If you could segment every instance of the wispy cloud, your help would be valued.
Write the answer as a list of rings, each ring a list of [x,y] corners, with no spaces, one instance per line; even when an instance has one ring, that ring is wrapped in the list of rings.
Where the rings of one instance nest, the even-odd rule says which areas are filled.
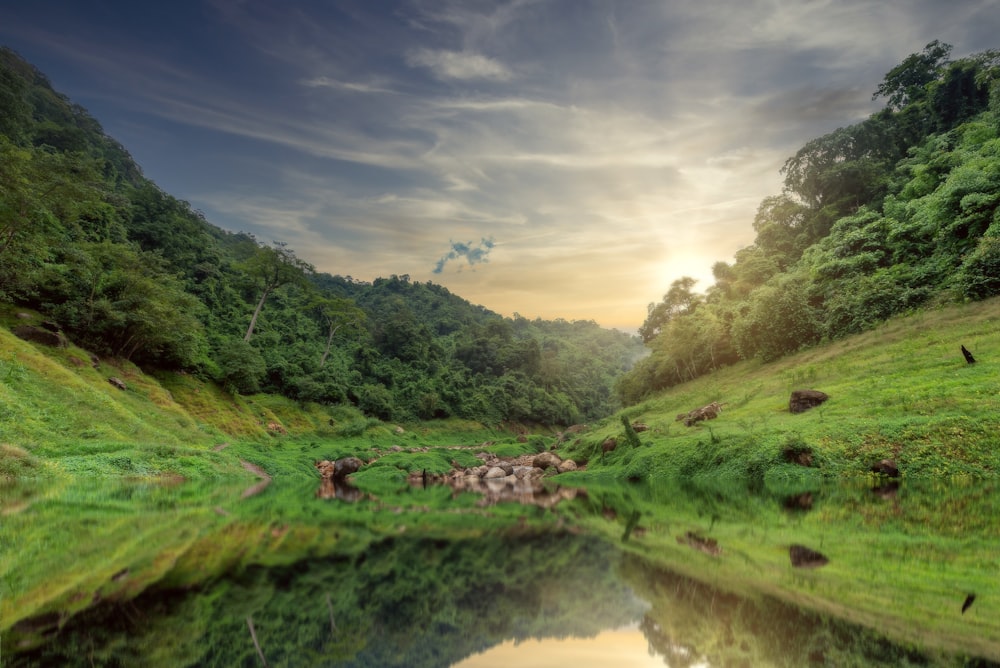
[[[483,79],[501,81],[506,81],[512,78],[512,72],[499,61],[477,53],[461,52],[442,50],[434,50],[421,48],[410,52],[407,56],[407,63],[412,67],[424,67],[430,70],[439,79],[446,79],[468,80]]]
[[[302,80],[302,85],[311,88],[327,88],[367,94],[373,93],[388,94],[393,94],[397,92],[390,88],[374,83],[367,83],[343,81],[323,76],[319,76],[311,79]]]
[[[870,114],[872,92],[886,71],[934,38],[955,44],[955,56],[995,46],[1000,27],[997,0],[812,0],[732,0],[723,3],[550,0],[402,0],[374,3],[358,0],[330,3],[208,0],[171,6],[175,32],[150,30],[147,12],[124,0],[107,0],[99,11],[56,0],[0,9],[0,37],[28,57],[64,65],[52,78],[57,88],[94,110],[109,133],[121,139],[165,189],[203,209],[216,224],[290,242],[321,270],[367,278],[398,272],[440,280],[457,293],[504,313],[594,319],[605,324],[634,327],[674,278],[691,274],[703,289],[711,283],[710,265],[753,241],[752,217],[761,198],[781,190],[779,167],[805,141]],[[451,243],[442,257],[442,239],[481,239]],[[466,271],[488,261],[495,271]]]

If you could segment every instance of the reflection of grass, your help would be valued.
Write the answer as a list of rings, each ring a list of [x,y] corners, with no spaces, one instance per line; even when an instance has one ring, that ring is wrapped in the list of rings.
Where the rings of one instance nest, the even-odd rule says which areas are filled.
[[[588,500],[595,514],[587,526],[617,540],[630,512],[641,511],[644,534],[624,546],[646,559],[722,589],[749,596],[767,595],[882,631],[901,642],[923,648],[1000,659],[1000,584],[995,580],[999,563],[995,547],[1000,538],[1000,491],[993,482],[955,481],[905,482],[896,496],[880,497],[863,484],[822,485],[812,488],[814,504],[810,511],[785,510],[782,496],[767,493],[749,496],[741,485],[694,485],[679,482],[623,488],[619,485],[589,488]],[[791,544],[803,544],[824,553],[831,562],[820,569],[807,571],[791,568],[788,549]],[[723,551],[716,559],[676,541],[688,530],[716,540]],[[963,615],[959,609],[969,592],[977,593],[975,604]],[[607,527],[608,510],[614,510],[615,524]]]
[[[317,479],[279,470],[269,488],[246,501],[238,498],[251,477],[229,483],[125,483],[103,480],[0,490],[1,507],[13,509],[0,522],[0,634],[6,655],[12,641],[32,634],[10,628],[17,621],[55,610],[78,611],[96,601],[129,598],[150,587],[201,591],[224,576],[233,582],[167,613],[164,595],[151,594],[137,611],[173,638],[208,638],[227,647],[248,644],[245,618],[252,613],[263,646],[279,656],[280,629],[295,629],[297,616],[309,616],[310,632],[330,631],[325,595],[330,594],[338,628],[370,638],[380,620],[364,615],[396,610],[396,630],[413,634],[429,625],[411,626],[392,597],[417,610],[445,591],[449,601],[463,601],[457,574],[480,575],[468,603],[498,600],[486,585],[497,580],[520,592],[547,591],[548,581],[530,581],[530,568],[543,567],[560,589],[587,590],[590,583],[565,579],[573,571],[570,554],[526,549],[529,564],[510,563],[498,575],[491,536],[516,535],[527,539],[559,533],[561,527],[602,537],[659,570],[663,568],[756,601],[762,594],[884,631],[903,643],[1000,659],[1000,589],[995,582],[1000,524],[1000,497],[995,486],[934,483],[925,488],[906,482],[895,497],[881,498],[861,484],[812,487],[813,507],[805,512],[785,509],[782,497],[767,491],[751,495],[739,484],[591,485],[587,493],[550,511],[508,503],[481,509],[474,494],[452,499],[448,487],[417,488],[385,486],[376,496],[353,504],[315,498]],[[737,656],[744,639],[751,657],[780,657],[780,647],[761,647],[767,639],[742,638],[754,628],[712,624],[686,608],[664,605],[654,614],[660,628],[671,628],[721,657]],[[800,543],[827,554],[831,562],[820,570],[800,571],[789,566],[788,545]],[[688,532],[718,541],[722,553],[713,557],[676,540]],[[449,602],[430,609],[445,629],[462,628],[465,620]],[[455,539],[483,542],[476,562],[458,563],[463,557],[447,546]],[[656,606],[667,592],[651,574],[639,591]],[[740,625],[784,612],[779,607],[750,607]],[[976,602],[964,616],[958,611],[967,592],[977,592]],[[176,659],[151,630],[143,640]],[[699,610],[722,610],[696,598],[688,602]],[[417,590],[435,593],[425,601],[409,599]],[[363,576],[355,569],[370,561],[374,570]],[[821,625],[809,632],[821,635],[838,627]],[[205,647],[197,643],[187,648],[198,657]],[[528,603],[546,611],[546,602],[531,598]],[[219,634],[230,632],[240,641],[227,642]],[[301,613],[287,606],[298,599]],[[802,642],[826,642],[809,635]],[[628,542],[621,536],[631,521]]]

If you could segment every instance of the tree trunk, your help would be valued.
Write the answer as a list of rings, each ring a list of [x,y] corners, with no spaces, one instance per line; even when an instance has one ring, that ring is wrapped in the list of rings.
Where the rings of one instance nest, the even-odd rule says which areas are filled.
[[[244,342],[249,342],[254,331],[259,314],[261,311],[270,290],[270,288],[265,288],[253,314],[250,324],[244,338]]]
[[[322,369],[328,357],[332,344],[333,337],[340,328],[345,325],[353,325],[358,324],[359,320],[356,320],[339,324],[334,327],[331,321],[330,326],[331,327],[325,349],[320,361],[319,366]]]

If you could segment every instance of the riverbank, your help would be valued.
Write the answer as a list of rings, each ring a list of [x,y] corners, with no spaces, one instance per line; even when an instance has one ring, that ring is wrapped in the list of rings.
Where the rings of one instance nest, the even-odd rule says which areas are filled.
[[[373,449],[424,449],[380,459],[378,470],[359,472],[358,483],[376,486],[418,469],[441,474],[451,469],[453,457],[444,446],[480,445],[499,456],[515,456],[552,450],[587,467],[587,472],[565,474],[570,479],[661,480],[671,478],[739,479],[779,487],[808,486],[815,478],[870,475],[872,467],[882,460],[894,461],[902,476],[994,475],[1000,468],[1000,299],[925,311],[891,321],[870,332],[814,348],[769,364],[741,363],[667,391],[594,424],[531,432],[520,426],[489,427],[459,420],[393,425],[366,417],[353,407],[300,404],[277,396],[235,396],[193,376],[166,372],[147,374],[124,361],[96,359],[70,342],[55,346],[23,340],[10,331],[14,323],[31,324],[37,316],[8,308],[0,314],[0,477],[15,478],[72,475],[112,475],[139,478],[249,476],[239,461],[247,461],[272,474],[315,476],[314,461],[356,455],[366,460]],[[790,393],[802,389],[822,390],[830,400],[801,414],[788,411]],[[714,418],[686,423],[677,417],[714,402],[721,406]],[[975,363],[966,362],[962,345],[975,356]]]

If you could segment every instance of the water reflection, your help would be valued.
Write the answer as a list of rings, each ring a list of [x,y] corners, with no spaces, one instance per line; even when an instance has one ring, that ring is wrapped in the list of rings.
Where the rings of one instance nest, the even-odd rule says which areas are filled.
[[[862,484],[753,494],[737,487],[607,485],[565,495],[554,487],[543,494],[561,501],[531,510],[496,499],[487,514],[470,515],[426,508],[429,499],[446,505],[454,491],[430,484],[370,503],[357,490],[331,478],[315,493],[275,478],[267,493],[240,501],[243,484],[150,486],[89,482],[85,487],[0,489],[0,562],[5,596],[0,599],[0,653],[5,665],[261,665],[262,656],[269,665],[396,666],[566,665],[565,653],[582,643],[591,657],[618,637],[617,666],[630,656],[672,666],[935,665],[987,665],[1000,656],[996,540],[999,497],[992,485],[898,485],[887,499]],[[47,586],[45,571],[54,583],[51,602],[20,614]],[[136,540],[136,526],[157,526]],[[329,497],[355,502],[331,505]]]

